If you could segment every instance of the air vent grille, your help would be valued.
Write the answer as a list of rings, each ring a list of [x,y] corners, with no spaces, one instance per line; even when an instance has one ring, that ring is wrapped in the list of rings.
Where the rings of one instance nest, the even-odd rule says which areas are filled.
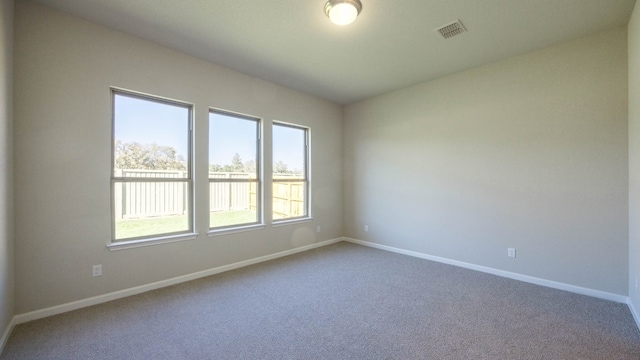
[[[443,26],[437,29],[434,30],[438,32],[446,39],[458,35],[466,31],[466,30],[460,21],[461,20],[456,20],[456,21],[449,24]]]

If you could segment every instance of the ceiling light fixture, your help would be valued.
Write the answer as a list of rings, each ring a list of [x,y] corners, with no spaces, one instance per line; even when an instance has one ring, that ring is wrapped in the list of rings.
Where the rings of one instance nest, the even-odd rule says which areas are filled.
[[[362,9],[362,3],[358,0],[330,0],[324,5],[325,13],[329,18],[332,22],[338,25],[347,25],[353,22],[359,14]]]

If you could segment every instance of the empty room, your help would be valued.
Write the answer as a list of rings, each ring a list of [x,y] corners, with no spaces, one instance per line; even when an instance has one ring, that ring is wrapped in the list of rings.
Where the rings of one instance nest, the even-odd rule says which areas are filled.
[[[640,13],[635,0],[393,0],[165,1],[145,0],[0,0],[0,359],[640,359]]]

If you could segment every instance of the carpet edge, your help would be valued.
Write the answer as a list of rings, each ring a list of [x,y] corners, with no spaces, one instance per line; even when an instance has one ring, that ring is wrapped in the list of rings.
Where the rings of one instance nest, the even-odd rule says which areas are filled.
[[[2,354],[4,350],[6,344],[10,336],[13,329],[17,323],[16,320],[16,316],[14,315],[11,319],[9,323],[7,325],[0,339],[0,354]]]
[[[345,237],[344,241],[392,252],[433,261],[499,276],[525,282],[565,291],[593,297],[625,304],[628,304],[628,296],[603,291],[540,278],[474,264],[413,251],[361,240]]]
[[[627,305],[639,330],[640,330],[640,316],[637,312],[630,298],[628,296],[627,301]]]
[[[275,259],[321,247],[341,242],[345,239],[340,237],[287,250],[217,267],[164,280],[121,290],[54,306],[25,313],[15,315],[12,320],[11,325],[11,331],[15,325],[75,310],[142,293],[213,275],[232,270]],[[11,332],[6,330],[1,340],[6,341]],[[0,353],[5,343],[1,342]]]

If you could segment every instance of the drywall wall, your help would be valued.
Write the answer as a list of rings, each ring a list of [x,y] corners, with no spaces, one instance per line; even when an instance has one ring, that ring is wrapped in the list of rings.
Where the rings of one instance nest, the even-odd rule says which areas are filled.
[[[14,305],[13,258],[13,187],[12,134],[13,130],[12,125],[13,84],[12,80],[13,48],[13,0],[0,0],[0,62],[0,333],[6,329],[13,317]]]
[[[629,295],[631,303],[636,312],[640,310],[640,293],[635,282],[640,281],[640,9],[637,3],[628,26],[628,85],[629,107],[628,114],[629,162],[629,285]]]
[[[16,2],[15,77],[15,122],[16,222],[16,310],[18,314],[167,279],[343,236],[342,199],[342,108],[332,103],[263,81],[29,2]],[[195,125],[195,156],[196,230],[200,235],[195,240],[110,252],[106,246],[110,241],[111,86],[194,103]],[[264,147],[265,173],[271,170],[270,133],[269,126],[274,119],[311,127],[312,205],[313,221],[278,227],[267,225],[265,229],[208,238],[208,202],[207,193],[207,135],[209,106],[262,117],[265,125]],[[103,264],[103,277],[92,278],[91,268],[95,264]],[[316,225],[321,225],[322,232],[316,233]],[[266,183],[265,197],[271,193]]]
[[[625,296],[628,289],[628,248],[627,85],[626,27],[562,44],[397,91],[347,106],[344,114],[345,184],[345,236],[412,251]],[[508,247],[516,248],[516,258],[507,257]]]

